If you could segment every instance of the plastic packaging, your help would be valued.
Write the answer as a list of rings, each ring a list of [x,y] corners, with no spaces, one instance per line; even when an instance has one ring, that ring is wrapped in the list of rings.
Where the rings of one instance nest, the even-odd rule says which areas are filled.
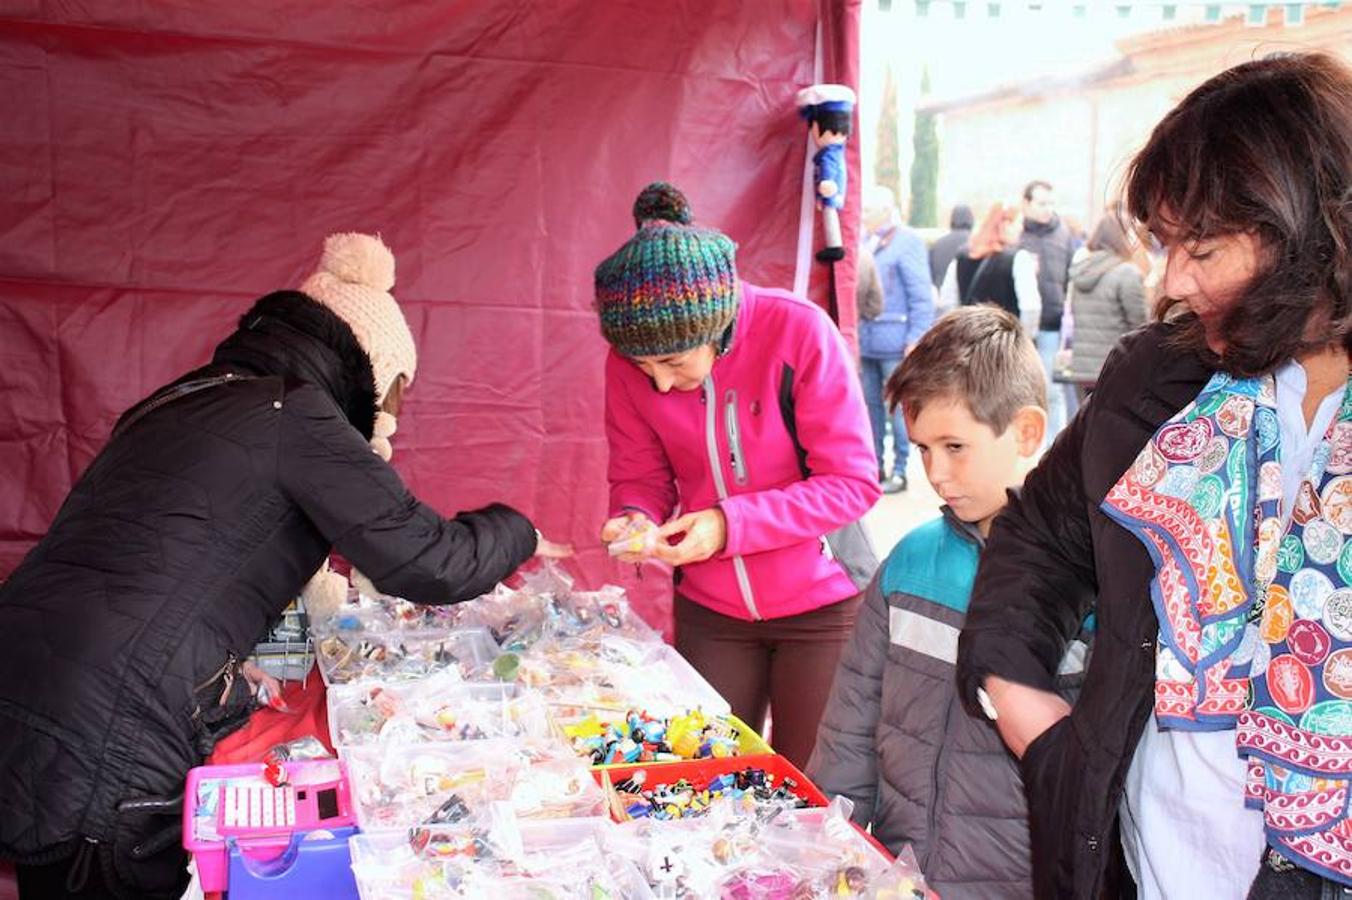
[[[307,736],[275,745],[263,755],[263,779],[274,787],[289,783],[291,779],[290,763],[310,760],[331,759],[332,755],[324,745],[315,736]]]
[[[652,555],[657,547],[659,528],[645,518],[630,520],[618,538],[607,545],[610,556],[637,555],[645,557]]]
[[[577,759],[566,745],[558,741],[515,740],[390,746],[373,745],[341,748],[340,755],[348,767],[358,823],[364,831],[412,828],[462,806],[472,813],[480,813],[486,804],[505,800],[519,818],[604,817],[607,801],[583,760]]]
[[[460,682],[458,674],[442,672],[415,681],[401,682],[367,681],[330,687],[327,695],[330,736],[335,746],[432,742],[450,742],[521,737],[547,738],[552,729],[544,699],[510,684]]]
[[[361,896],[365,898],[417,898],[421,900],[462,896],[466,880],[477,867],[521,856],[520,835],[509,807],[499,803],[485,805],[477,814],[466,810],[460,816],[443,816],[444,821],[424,823],[409,829],[359,833],[350,840],[352,866]]]
[[[843,897],[912,899],[914,895],[895,891],[921,884],[913,867],[898,866],[848,822],[849,805],[833,804],[829,808],[747,815],[725,806],[703,818],[661,822],[649,819],[617,825],[606,835],[606,852],[634,861],[658,898],[719,898],[723,900],[808,900]]]
[[[344,684],[366,680],[400,681],[421,678],[439,672],[453,672],[462,679],[485,678],[499,652],[497,646],[484,629],[441,630],[437,629],[395,630],[340,625],[316,638],[316,652],[322,675],[327,685]]]
[[[268,750],[264,757],[265,764],[270,760],[284,762],[306,760],[333,759],[333,756],[319,739],[310,735],[287,742],[275,745]]]
[[[577,591],[570,576],[554,561],[546,561],[542,566],[523,575],[522,588],[512,589],[500,584],[494,591],[471,602],[454,607],[460,625],[487,627],[504,651],[519,652],[531,649],[539,642],[551,639],[597,639],[606,634],[619,635],[644,644],[661,643],[660,635],[632,611],[621,588],[609,585],[595,591]]]
[[[469,897],[503,900],[550,898],[570,900],[648,900],[652,895],[645,881],[628,860],[604,857],[598,832],[607,826],[599,820],[524,821],[499,811],[485,829],[482,821],[476,822],[485,845],[477,858],[435,856],[416,849],[396,831],[359,835],[352,840],[353,867],[362,897],[368,900],[434,900]]]
[[[556,716],[567,719],[602,712],[622,715],[632,708],[666,712],[699,709],[710,715],[728,715],[731,706],[670,646],[659,643],[645,643],[613,633],[596,638],[549,639],[522,653],[513,655],[509,673],[516,684],[540,692],[549,702]]]

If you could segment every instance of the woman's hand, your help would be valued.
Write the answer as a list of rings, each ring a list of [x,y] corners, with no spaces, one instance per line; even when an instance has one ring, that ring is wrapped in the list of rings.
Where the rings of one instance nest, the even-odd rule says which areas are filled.
[[[988,676],[983,685],[997,713],[995,723],[1002,739],[1017,758],[1022,759],[1030,743],[1071,712],[1071,706],[1059,695],[1002,679],[995,676]]]
[[[638,512],[631,512],[609,519],[604,523],[600,532],[600,540],[606,544],[611,544],[628,534],[655,527],[645,514]],[[639,564],[649,557],[647,553],[621,553],[616,557],[621,563]]]
[[[251,694],[255,696],[260,704],[267,705],[277,709],[285,709],[285,704],[282,698],[283,689],[280,681],[267,673],[251,660],[247,660],[239,666],[240,674],[245,678],[249,685]]]
[[[683,515],[663,525],[658,531],[658,539],[655,557],[673,566],[699,562],[710,558],[724,549],[727,529],[725,515],[717,506],[707,509]],[[678,535],[682,536],[677,544],[671,545],[667,539]]]
[[[575,553],[572,544],[558,543],[548,540],[537,529],[537,544],[533,556],[548,559],[558,559],[570,557]]]

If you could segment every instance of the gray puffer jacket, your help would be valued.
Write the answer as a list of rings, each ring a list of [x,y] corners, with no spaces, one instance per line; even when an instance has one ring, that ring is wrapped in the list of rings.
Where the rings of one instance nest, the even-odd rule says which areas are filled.
[[[965,712],[954,683],[957,646],[984,539],[945,508],[943,517],[914,529],[896,546],[871,583],[838,668],[807,774],[829,795],[843,795],[855,802],[854,819],[895,853],[909,843],[930,886],[946,900],[1032,897],[1026,805],[1017,763],[1004,746],[992,723]],[[1066,687],[1072,687],[1086,655],[1086,643],[1077,640],[1065,657]]]
[[[1071,368],[1071,379],[1078,383],[1093,385],[1108,354],[1124,335],[1142,325],[1147,317],[1142,273],[1136,266],[1108,250],[1098,250],[1074,263],[1070,269],[1071,305],[1074,322]]]

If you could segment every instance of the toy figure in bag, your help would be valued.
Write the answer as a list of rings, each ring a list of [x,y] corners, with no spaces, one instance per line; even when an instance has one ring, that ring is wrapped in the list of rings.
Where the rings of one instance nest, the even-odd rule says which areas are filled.
[[[250,673],[238,664],[335,547],[385,590],[421,603],[452,604],[486,592],[543,546],[530,520],[506,506],[496,505],[446,518],[417,500],[371,445],[380,409],[394,415],[418,365],[413,337],[393,296],[394,258],[376,237],[346,233],[326,240],[319,270],[304,291],[273,292],[254,303],[206,364],[163,387],[122,415],[106,445],[76,483],[46,535],[0,588],[0,630],[8,642],[0,673],[0,857],[15,861],[21,897],[177,898],[188,881],[179,827],[185,776],[251,709]]]

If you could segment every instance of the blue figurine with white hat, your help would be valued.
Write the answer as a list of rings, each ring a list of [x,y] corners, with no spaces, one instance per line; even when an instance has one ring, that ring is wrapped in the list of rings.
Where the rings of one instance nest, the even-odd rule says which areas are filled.
[[[817,255],[820,260],[835,261],[844,258],[838,213],[845,203],[847,180],[845,145],[852,128],[852,118],[857,96],[849,86],[838,84],[817,84],[799,91],[797,101],[798,112],[809,124],[814,143],[818,148],[813,158],[817,206],[822,211],[825,246]]]

